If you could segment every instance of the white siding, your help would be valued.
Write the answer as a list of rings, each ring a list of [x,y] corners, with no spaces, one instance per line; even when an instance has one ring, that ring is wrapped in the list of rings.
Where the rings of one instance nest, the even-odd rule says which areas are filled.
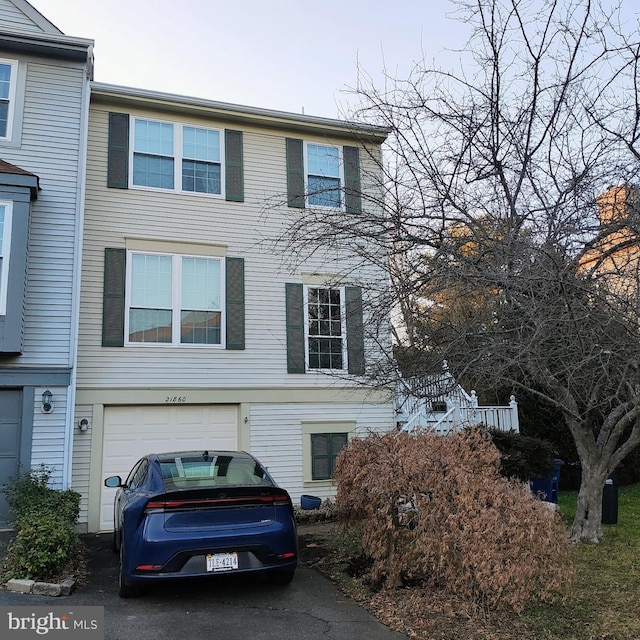
[[[285,159],[285,134],[244,128],[245,203],[233,203],[212,197],[134,189],[106,189],[107,109],[93,106],[90,113],[89,148],[78,371],[81,387],[148,386],[172,387],[178,379],[182,386],[209,387],[226,387],[256,385],[274,387],[342,386],[350,384],[322,374],[288,375],[286,370],[285,285],[287,281],[301,282],[300,272],[286,273],[282,258],[264,238],[277,236],[287,215],[286,208],[272,209],[275,202],[281,202],[286,188]],[[246,347],[244,351],[147,345],[105,349],[101,345],[104,247],[125,247],[125,237],[137,237],[192,242],[202,239],[227,245],[227,255],[245,258]],[[318,254],[303,270],[325,272],[335,270],[334,257]],[[351,257],[343,255],[339,266],[347,271],[355,263]],[[361,274],[366,281],[371,274]],[[214,121],[210,126],[223,125]]]
[[[307,421],[356,421],[356,435],[362,436],[371,431],[385,432],[390,430],[393,420],[393,409],[391,405],[367,404],[297,404],[256,404],[251,407],[251,451],[269,470],[279,484],[290,492],[294,502],[299,502],[300,495],[308,492],[323,498],[334,496],[335,488],[323,486],[327,483],[315,486],[311,483],[306,486],[303,482],[303,437],[301,423]]]
[[[189,119],[104,105],[97,101],[90,107],[80,324],[78,354],[78,403],[75,419],[97,415],[115,405],[132,407],[170,402],[166,397],[181,396],[189,404],[236,404],[240,407],[239,446],[258,456],[297,502],[301,494],[311,491],[328,496],[334,492],[329,484],[304,483],[302,422],[323,419],[354,423],[359,434],[368,429],[385,430],[393,429],[393,406],[379,391],[359,388],[357,381],[314,372],[301,375],[287,374],[285,310],[285,282],[303,282],[303,272],[331,273],[342,270],[354,278],[355,258],[349,254],[335,255],[317,253],[312,260],[290,271],[268,240],[280,234],[290,214],[285,205],[286,177],[285,137],[292,136],[312,139],[297,133],[234,123],[230,128],[243,130],[245,202],[239,203],[204,195],[137,189],[107,189],[107,140],[109,111],[222,128],[226,122],[196,117]],[[106,247],[125,248],[132,240],[165,242],[164,250],[172,252],[172,243],[209,243],[225,247],[227,256],[245,259],[245,350],[234,350],[198,346],[140,345],[104,348],[101,343],[104,253]],[[83,494],[83,519],[90,527],[99,527],[99,468],[91,467],[91,455],[103,449],[103,432],[94,425],[91,434],[75,435],[73,487]],[[364,283],[381,274],[357,269],[358,277]],[[345,139],[317,137],[320,143],[350,144]],[[362,153],[363,164],[370,159]]]
[[[91,467],[91,445],[93,430],[92,412],[93,407],[85,405],[76,406],[76,414],[75,425],[81,418],[89,418],[89,425],[86,432],[81,432],[74,427],[72,477],[71,488],[79,492],[81,496],[79,522],[86,522],[88,517],[88,492]],[[98,469],[95,473],[99,473]]]

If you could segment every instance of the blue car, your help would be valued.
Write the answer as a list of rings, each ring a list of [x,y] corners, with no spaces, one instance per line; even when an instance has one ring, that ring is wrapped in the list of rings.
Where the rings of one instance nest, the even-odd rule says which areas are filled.
[[[162,580],[235,573],[264,572],[274,584],[288,584],[293,579],[298,559],[298,540],[293,508],[289,494],[278,486],[259,461],[246,452],[228,451],[190,451],[147,455],[136,463],[124,483],[119,475],[105,479],[105,486],[116,488],[114,516],[114,550],[120,554],[119,595],[124,598],[137,596],[143,586]]]

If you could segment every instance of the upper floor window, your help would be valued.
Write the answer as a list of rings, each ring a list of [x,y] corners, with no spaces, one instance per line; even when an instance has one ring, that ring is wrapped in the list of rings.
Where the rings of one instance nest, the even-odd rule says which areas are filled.
[[[0,60],[0,139],[11,139],[11,127],[15,96],[17,65],[16,61]]]
[[[222,160],[221,131],[136,118],[134,119],[133,138],[132,185],[139,186],[220,195],[222,194]]]
[[[344,325],[345,317],[343,306],[343,290],[339,288],[308,287],[306,291],[307,341],[307,360],[309,369],[326,369],[341,370],[345,368],[346,358],[346,330]]]
[[[306,163],[307,197],[309,205],[340,208],[342,204],[341,193],[342,180],[341,169],[341,155],[338,147],[306,143]]]
[[[341,371],[356,375],[365,374],[365,359],[363,297],[361,288],[357,286],[338,286],[316,285],[311,281],[309,284],[297,283],[286,283],[285,290],[287,373],[302,374],[308,371],[327,370]]]
[[[9,204],[5,203],[0,203],[0,315],[6,315],[9,265],[9,256],[11,232],[11,208]]]
[[[311,142],[296,138],[285,138],[287,205],[294,208],[321,207],[343,210],[348,214],[359,214],[362,210],[362,200],[360,170],[360,147],[346,145],[341,146]]]
[[[128,264],[127,326],[125,330],[129,343],[149,343],[222,345],[224,260],[219,258],[131,252]]]

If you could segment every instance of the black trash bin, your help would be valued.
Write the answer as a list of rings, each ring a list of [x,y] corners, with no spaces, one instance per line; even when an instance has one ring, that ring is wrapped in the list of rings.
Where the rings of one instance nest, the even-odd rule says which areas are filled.
[[[602,524],[617,524],[618,518],[618,486],[617,479],[613,476],[605,480],[605,485],[603,489],[602,514]]]

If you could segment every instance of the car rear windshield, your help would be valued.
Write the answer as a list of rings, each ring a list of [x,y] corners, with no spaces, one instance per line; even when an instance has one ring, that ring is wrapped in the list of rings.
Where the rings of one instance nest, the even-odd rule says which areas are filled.
[[[271,482],[265,475],[263,469],[253,459],[246,457],[238,457],[231,455],[199,455],[182,455],[160,460],[160,464],[164,483],[166,489],[190,487],[236,485],[246,486],[256,485],[271,486]]]

